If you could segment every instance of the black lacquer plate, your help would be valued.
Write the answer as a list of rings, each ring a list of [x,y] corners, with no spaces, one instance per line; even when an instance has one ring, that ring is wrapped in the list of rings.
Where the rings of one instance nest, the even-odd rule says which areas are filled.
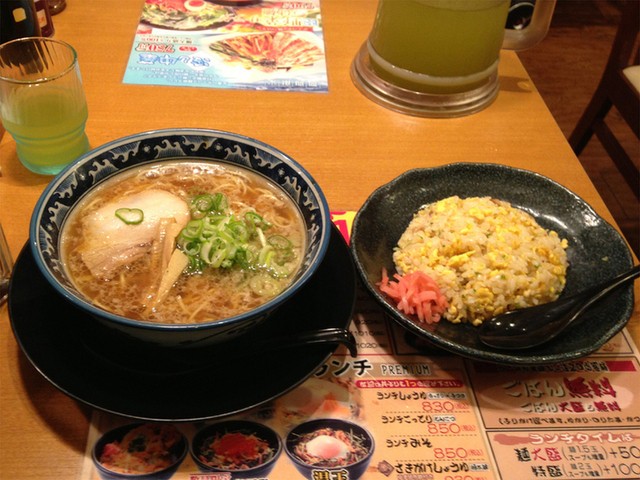
[[[573,326],[551,341],[536,347],[519,350],[500,350],[486,346],[479,341],[477,328],[467,324],[455,324],[445,321],[429,325],[421,324],[398,311],[374,285],[380,280],[382,266],[395,273],[392,257],[393,249],[415,213],[426,204],[455,195],[462,197],[488,196],[509,202],[531,214],[542,227],[555,231],[569,242],[567,253],[569,266],[564,294],[576,293],[628,270],[633,264],[630,250],[618,232],[595,212],[585,201],[561,185],[537,173],[496,164],[456,163],[440,167],[410,170],[373,192],[355,217],[350,241],[357,269],[366,287],[391,317],[421,340],[454,353],[474,359],[498,363],[528,365],[555,363],[579,358],[595,351],[624,327],[632,313],[634,304],[633,285],[622,287],[586,313],[581,323]]]
[[[198,350],[182,350],[151,347],[99,330],[99,325],[55,292],[39,271],[27,245],[16,260],[9,291],[9,313],[14,334],[21,348],[34,367],[53,385],[72,398],[104,411],[138,419],[162,421],[188,421],[216,418],[242,412],[278,397],[299,385],[317,370],[336,349],[336,345],[311,345],[285,348],[265,353],[252,353],[252,343],[267,336],[285,336],[291,333],[330,327],[348,328],[354,308],[357,284],[356,274],[348,247],[336,228],[332,227],[330,245],[319,269],[304,287],[269,319],[223,349],[212,346]],[[216,355],[218,350],[224,350],[228,354]]]

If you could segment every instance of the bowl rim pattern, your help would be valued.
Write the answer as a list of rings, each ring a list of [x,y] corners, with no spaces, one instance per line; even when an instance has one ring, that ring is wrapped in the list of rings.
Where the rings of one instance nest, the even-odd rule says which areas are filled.
[[[32,213],[29,230],[29,243],[39,270],[56,291],[73,304],[94,315],[127,327],[156,331],[189,331],[206,329],[214,325],[221,327],[234,325],[246,318],[265,314],[287,299],[315,273],[328,248],[330,235],[330,211],[324,194],[317,182],[301,164],[275,147],[247,136],[221,130],[197,128],[168,128],[135,133],[106,143],[89,151],[64,168],[46,187],[40,196]],[[77,292],[63,273],[61,259],[55,255],[59,235],[58,224],[62,225],[74,202],[69,200],[80,189],[79,200],[89,190],[117,173],[146,164],[153,164],[165,160],[199,160],[228,163],[252,170],[279,186],[299,207],[305,220],[311,227],[308,231],[308,250],[302,262],[307,266],[285,290],[265,303],[247,312],[223,319],[195,324],[167,324],[139,321],[114,314],[93,305]],[[305,216],[301,204],[310,212]],[[283,178],[279,183],[275,178]]]

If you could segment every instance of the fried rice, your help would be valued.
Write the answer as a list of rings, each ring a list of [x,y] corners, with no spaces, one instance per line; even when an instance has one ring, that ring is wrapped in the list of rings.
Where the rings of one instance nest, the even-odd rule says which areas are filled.
[[[395,265],[401,275],[419,270],[433,278],[449,302],[449,308],[442,316],[453,323],[467,322],[477,325],[496,315],[509,310],[546,303],[557,299],[565,285],[568,264],[566,250],[568,243],[566,239],[560,239],[557,233],[543,229],[530,214],[505,202],[487,197],[462,198],[453,196],[425,206],[414,217],[400,239],[393,255]]]

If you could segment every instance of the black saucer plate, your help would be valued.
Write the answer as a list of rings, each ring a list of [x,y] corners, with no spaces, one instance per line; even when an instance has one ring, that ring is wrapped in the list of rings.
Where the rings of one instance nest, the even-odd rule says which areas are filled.
[[[88,334],[94,321],[57,294],[38,270],[28,245],[24,247],[16,262],[10,286],[8,305],[14,335],[23,352],[36,369],[52,384],[70,397],[103,411],[139,419],[163,421],[192,421],[216,418],[243,412],[278,397],[302,383],[318,369],[336,349],[336,345],[314,345],[288,348],[261,354],[251,353],[252,340],[272,336],[284,336],[292,333],[330,327],[348,328],[354,308],[357,284],[355,271],[348,247],[337,229],[333,226],[330,244],[325,257],[317,272],[291,301],[284,305],[269,319],[236,342],[236,350],[248,355],[216,356],[216,346],[195,352],[155,349]],[[207,358],[200,368],[188,368],[190,356],[195,359]]]

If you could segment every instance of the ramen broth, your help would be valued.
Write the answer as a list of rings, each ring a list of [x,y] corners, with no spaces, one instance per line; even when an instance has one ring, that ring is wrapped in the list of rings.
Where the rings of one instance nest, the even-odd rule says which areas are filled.
[[[177,160],[138,168],[109,180],[88,195],[72,212],[61,234],[61,251],[66,271],[79,291],[96,305],[112,313],[136,320],[172,324],[202,323],[237,315],[259,306],[275,296],[291,283],[299,269],[306,244],[306,233],[299,209],[279,187],[260,175],[238,166],[192,161]],[[238,225],[245,219],[246,252],[235,253],[237,261],[214,262],[214,253],[209,253],[206,262],[196,262],[187,255],[194,244],[187,232],[201,221],[203,214],[192,206],[205,197],[220,199],[225,208],[227,223]],[[268,265],[267,255],[257,251],[263,244],[266,250],[276,253],[277,262]],[[171,269],[176,271],[175,281],[164,277]],[[218,211],[212,214],[217,220],[223,217]],[[180,261],[173,265],[174,256]]]

